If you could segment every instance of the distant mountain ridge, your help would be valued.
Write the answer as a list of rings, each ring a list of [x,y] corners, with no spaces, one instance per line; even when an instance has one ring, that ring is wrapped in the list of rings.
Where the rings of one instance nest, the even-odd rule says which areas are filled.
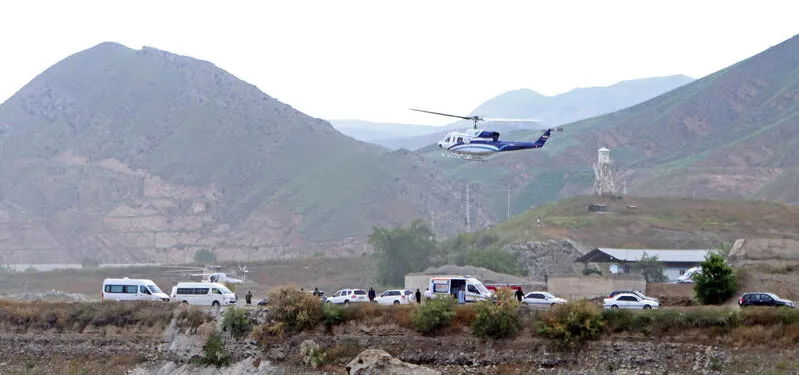
[[[469,116],[477,115],[485,117],[526,119],[531,118],[542,119],[543,123],[481,123],[481,126],[495,128],[502,132],[525,129],[538,130],[605,114],[643,102],[693,81],[693,78],[683,75],[672,75],[661,77],[647,78],[624,81],[605,87],[578,88],[565,93],[552,96],[546,96],[529,89],[521,89],[506,92],[488,100],[469,113]],[[368,141],[391,148],[404,148],[416,150],[434,143],[443,138],[449,131],[467,129],[473,125],[470,121],[460,120],[446,126],[438,132],[394,139],[373,139]]]
[[[199,248],[217,249],[221,258],[258,259],[301,256],[321,252],[329,254],[362,254],[365,239],[373,225],[391,225],[422,217],[436,222],[437,233],[453,234],[464,229],[460,205],[454,204],[463,188],[446,179],[429,160],[408,152],[391,152],[340,134],[327,122],[299,112],[208,62],[147,47],[137,51],[115,43],[103,43],[63,59],[36,77],[0,106],[1,151],[0,173],[0,263],[75,263],[90,255],[104,262],[190,261]],[[479,196],[473,209],[482,211]]]
[[[799,48],[799,36],[795,36],[760,53],[707,76],[632,107],[565,125],[565,131],[552,137],[542,152],[520,153],[495,161],[490,168],[492,176],[513,170],[511,187],[517,211],[558,199],[591,192],[594,175],[592,168],[599,147],[610,148],[617,189],[621,192],[626,183],[628,193],[641,196],[675,196],[722,199],[759,199],[799,204],[799,191],[795,188],[799,182]],[[451,170],[453,175],[476,173],[489,174],[486,167],[463,164]],[[483,187],[498,189],[497,182],[491,179],[483,179]],[[523,136],[528,133],[519,132],[510,136]]]
[[[361,141],[375,143],[379,145],[384,146],[380,141],[386,139],[390,139],[427,134],[440,131],[441,126],[418,125],[391,123],[380,123],[358,120],[347,119],[339,120],[328,120],[336,130],[346,135]]]

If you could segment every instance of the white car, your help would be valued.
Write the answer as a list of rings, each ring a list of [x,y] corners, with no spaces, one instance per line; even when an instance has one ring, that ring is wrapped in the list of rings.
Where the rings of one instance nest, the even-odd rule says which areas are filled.
[[[366,291],[361,289],[344,289],[338,291],[332,296],[327,298],[325,302],[335,304],[344,304],[365,302],[369,302],[368,296]]]
[[[413,294],[410,290],[389,290],[384,292],[375,299],[378,304],[385,305],[391,305],[408,304],[412,302],[415,298]]]
[[[635,294],[629,293],[620,293],[611,298],[604,299],[603,308],[608,309],[657,309],[659,306],[659,301],[652,299],[642,298]]]
[[[565,299],[556,297],[550,293],[541,291],[536,291],[529,293],[523,298],[522,303],[529,306],[534,307],[550,307],[556,304],[568,303]]]

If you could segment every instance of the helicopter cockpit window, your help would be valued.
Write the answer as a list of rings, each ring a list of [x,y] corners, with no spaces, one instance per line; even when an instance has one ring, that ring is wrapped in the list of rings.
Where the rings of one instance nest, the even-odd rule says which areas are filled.
[[[445,143],[449,143],[450,141],[450,136],[447,136],[444,141]]]
[[[457,139],[457,143],[461,143],[463,142],[463,138],[462,137],[458,137]]]

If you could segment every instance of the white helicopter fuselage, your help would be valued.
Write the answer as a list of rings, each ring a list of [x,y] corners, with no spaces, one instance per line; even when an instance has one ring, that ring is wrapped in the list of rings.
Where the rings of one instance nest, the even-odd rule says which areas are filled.
[[[503,142],[498,141],[498,134],[494,132],[488,132],[480,130],[476,130],[468,133],[456,132],[452,132],[447,135],[444,140],[438,142],[438,146],[442,149],[453,153],[476,156],[485,156],[499,152]],[[497,138],[490,137],[489,134],[497,134]]]

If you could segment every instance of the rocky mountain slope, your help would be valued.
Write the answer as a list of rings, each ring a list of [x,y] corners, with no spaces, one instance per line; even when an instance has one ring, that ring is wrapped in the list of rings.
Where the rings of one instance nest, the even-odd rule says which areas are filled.
[[[593,164],[597,158],[597,148],[606,147],[611,150],[617,187],[621,193],[626,180],[629,194],[659,196],[663,195],[728,199],[754,198],[799,204],[799,193],[795,188],[797,179],[796,146],[799,135],[799,35],[722,70],[635,106],[609,114],[565,125],[565,131],[557,133],[540,151],[516,153],[496,159],[489,166],[461,163],[450,168],[454,175],[481,174],[483,185],[505,190],[508,183],[491,176],[510,174],[515,212],[572,195],[591,192],[594,178]],[[533,138],[531,131],[508,134],[508,138]],[[497,198],[498,210],[504,210],[505,194]]]
[[[89,255],[105,262],[147,262],[166,257],[173,261],[189,261],[198,248],[215,248],[221,257],[248,256],[252,259],[305,255],[326,251],[331,254],[364,251],[360,243],[374,225],[391,225],[421,217],[435,219],[439,233],[454,233],[464,227],[458,199],[462,187],[451,184],[428,160],[405,151],[389,152],[338,133],[328,122],[302,114],[208,62],[151,48],[135,50],[113,43],[103,43],[62,60],[39,75],[0,106],[1,159],[0,170],[0,261],[4,263],[39,263],[78,262]]]
[[[377,123],[368,121],[356,120],[329,120],[332,126],[338,131],[348,136],[361,141],[368,142],[395,149],[400,147],[391,147],[383,141],[399,138],[411,137],[438,132],[442,129],[440,126],[403,124],[395,123]]]
[[[578,88],[562,94],[547,96],[528,89],[513,90],[490,99],[473,110],[469,115],[500,118],[541,118],[543,123],[483,123],[482,125],[504,133],[515,130],[524,129],[538,130],[550,126],[556,126],[613,112],[645,101],[691,82],[692,78],[682,75],[673,75],[624,81],[605,87]],[[457,121],[434,133],[390,139],[374,140],[368,141],[392,148],[404,148],[416,150],[441,140],[449,131],[467,129],[471,129],[473,124],[469,121]]]

